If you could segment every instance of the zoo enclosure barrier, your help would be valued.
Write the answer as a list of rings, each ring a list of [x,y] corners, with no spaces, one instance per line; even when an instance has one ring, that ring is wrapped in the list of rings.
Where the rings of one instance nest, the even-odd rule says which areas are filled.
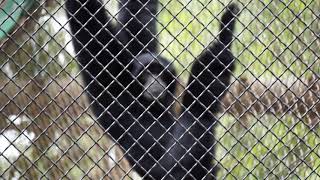
[[[212,131],[212,135],[216,141],[212,164],[218,167],[217,179],[303,178],[316,179],[320,177],[319,145],[320,91],[319,75],[320,71],[320,21],[320,1],[280,0],[240,0],[235,2],[240,8],[240,14],[236,19],[231,51],[235,60],[235,67],[230,84],[221,98],[217,101],[220,107],[219,112],[214,114],[217,120]],[[139,175],[127,160],[128,153],[120,149],[119,142],[112,140],[105,129],[98,123],[92,109],[93,104],[88,99],[88,89],[82,79],[83,68],[78,68],[77,61],[78,55],[73,47],[71,31],[69,27],[64,0],[33,1],[5,0],[0,5],[0,27],[3,34],[1,41],[0,102],[0,177],[7,179],[18,177],[29,179],[41,178],[54,179],[66,178],[71,179],[85,178],[128,179],[140,179]],[[156,18],[157,33],[153,36],[159,45],[158,54],[171,60],[177,72],[176,78],[178,82],[174,96],[175,101],[171,105],[177,122],[183,109],[182,101],[190,74],[192,65],[199,54],[210,45],[211,41],[218,41],[220,18],[232,1],[226,0],[177,0],[160,0]],[[109,16],[115,24],[120,10],[117,0],[105,0],[103,4]],[[115,96],[113,102],[119,101]],[[145,113],[150,110],[146,106]]]

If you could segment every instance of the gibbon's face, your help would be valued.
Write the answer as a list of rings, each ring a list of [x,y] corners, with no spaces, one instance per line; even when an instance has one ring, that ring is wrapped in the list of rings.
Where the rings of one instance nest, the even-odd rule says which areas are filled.
[[[175,71],[170,65],[169,61],[161,57],[157,57],[152,54],[146,53],[137,57],[137,62],[134,68],[133,74],[137,77],[138,75],[138,80],[142,89],[142,95],[145,99],[149,101],[160,100],[164,98],[169,92],[167,91],[175,91],[170,87],[176,85],[171,81],[174,81]]]
[[[157,74],[150,73],[146,73],[146,75],[143,75],[142,78],[143,78],[142,83],[144,88],[143,92],[143,96],[148,100],[155,100],[160,99],[165,96],[167,88],[166,89],[167,85],[161,77],[161,75]]]

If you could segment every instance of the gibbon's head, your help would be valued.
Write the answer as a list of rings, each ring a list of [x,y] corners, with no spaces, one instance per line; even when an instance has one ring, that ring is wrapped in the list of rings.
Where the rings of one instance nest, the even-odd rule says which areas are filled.
[[[147,101],[152,101],[157,100],[163,103],[171,100],[174,95],[175,91],[176,81],[176,73],[172,63],[166,59],[157,55],[149,53],[145,53],[137,56],[135,63],[134,62],[133,74],[137,79],[139,83],[140,91],[140,96]],[[167,103],[163,104],[164,105]]]

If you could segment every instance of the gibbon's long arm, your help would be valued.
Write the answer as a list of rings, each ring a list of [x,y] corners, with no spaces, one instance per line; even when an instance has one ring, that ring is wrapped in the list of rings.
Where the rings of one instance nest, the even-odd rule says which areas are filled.
[[[74,45],[78,62],[86,87],[89,97],[93,104],[92,106],[97,118],[106,116],[110,116],[106,110],[114,100],[133,79],[129,72],[125,69],[130,59],[129,53],[125,49],[118,39],[114,38],[116,29],[111,23],[109,17],[108,17],[101,1],[97,0],[66,0],[66,7]],[[113,121],[103,121],[103,123],[108,123],[104,126],[110,126]]]
[[[212,113],[218,112],[219,105],[218,99],[223,95],[228,86],[234,66],[234,58],[230,49],[232,43],[234,27],[235,27],[236,16],[239,15],[239,9],[234,3],[226,7],[227,11],[223,15],[221,19],[220,28],[219,40],[215,42],[202,52],[193,65],[191,70],[191,74],[188,83],[187,89],[183,101],[183,105],[185,108],[189,108],[190,112],[196,117],[212,117]]]
[[[234,28],[235,18],[239,12],[239,8],[234,4],[227,6],[227,11],[223,14],[221,22],[221,31],[219,37],[219,41],[214,43],[198,57],[192,67],[188,86],[183,100],[184,110],[178,122],[174,127],[172,133],[174,137],[171,143],[167,143],[172,147],[168,154],[176,159],[180,159],[179,166],[176,163],[170,171],[179,178],[186,177],[183,173],[187,169],[190,173],[190,177],[197,179],[201,179],[207,177],[215,180],[218,169],[212,165],[214,158],[214,146],[215,142],[214,135],[212,131],[216,121],[214,115],[219,109],[217,99],[223,95],[229,84],[234,64],[233,60],[234,58],[229,48],[232,40],[232,35]],[[166,167],[171,167],[169,163]]]
[[[134,79],[131,75],[129,62],[132,57],[129,52],[125,49],[120,39],[115,38],[117,27],[112,26],[111,22],[101,1],[97,0],[67,0],[66,3],[67,14],[70,21],[70,26],[73,37],[73,44],[75,48],[77,59],[86,87],[85,89],[88,95],[92,109],[99,123],[105,128],[107,132],[114,140],[119,142],[122,148],[126,150],[136,142],[135,138],[136,134],[131,135],[130,132],[135,129],[127,130],[135,121],[128,111],[128,104],[132,103],[134,99],[126,89]],[[137,110],[142,111],[140,106]]]

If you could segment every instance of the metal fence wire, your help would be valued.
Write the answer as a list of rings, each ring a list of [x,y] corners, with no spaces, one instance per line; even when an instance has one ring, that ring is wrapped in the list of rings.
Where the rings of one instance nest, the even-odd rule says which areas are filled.
[[[320,1],[313,0],[89,0],[3,0],[0,4],[0,36],[1,40],[0,65],[0,179],[178,179],[320,179],[320,135],[319,130],[320,108],[320,47]]]

